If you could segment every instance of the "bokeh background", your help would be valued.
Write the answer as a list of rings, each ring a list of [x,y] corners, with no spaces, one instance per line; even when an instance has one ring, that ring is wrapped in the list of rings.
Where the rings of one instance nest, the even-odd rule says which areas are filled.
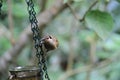
[[[51,80],[120,80],[120,25],[120,0],[97,0],[99,1],[95,3],[94,4],[95,0],[74,0],[68,4],[70,2],[67,0],[33,0],[34,4],[35,11],[36,11],[39,24],[38,23],[40,30],[41,36],[47,35],[51,35],[55,36],[58,40],[59,41],[59,45],[58,49],[48,52],[47,59],[47,63],[48,73],[50,77]],[[26,0],[3,0],[3,5],[1,10],[0,21],[0,80],[4,80],[8,77],[9,67],[12,66],[20,66],[37,65],[37,58],[36,60],[34,45],[32,37],[32,33],[30,30],[29,15],[27,11],[27,5],[25,1]],[[89,28],[89,24],[87,25],[85,20],[80,21],[80,19],[85,18],[84,15],[91,10],[98,10],[102,12],[105,12],[111,15],[113,20],[114,24],[110,30],[109,32],[109,36],[108,36],[104,38],[104,35],[106,35],[106,31],[108,31],[109,27],[107,23],[107,20],[109,23],[109,19],[105,18],[99,21],[98,26],[102,27],[103,33],[100,37],[98,34],[99,34],[99,27],[98,29],[96,25],[97,30],[93,28]],[[98,13],[98,15],[90,17],[92,22],[92,18],[96,17],[100,18]],[[101,26],[101,24],[105,25],[107,26]],[[95,22],[94,20],[93,23]],[[107,29],[105,28],[108,27]]]

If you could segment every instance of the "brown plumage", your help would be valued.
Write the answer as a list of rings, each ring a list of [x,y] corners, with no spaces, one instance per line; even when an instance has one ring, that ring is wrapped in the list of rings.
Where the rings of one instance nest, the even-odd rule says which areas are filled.
[[[57,48],[59,43],[58,44],[58,40],[54,37],[50,35],[46,36],[41,39],[42,44],[43,44],[47,51],[53,50]]]

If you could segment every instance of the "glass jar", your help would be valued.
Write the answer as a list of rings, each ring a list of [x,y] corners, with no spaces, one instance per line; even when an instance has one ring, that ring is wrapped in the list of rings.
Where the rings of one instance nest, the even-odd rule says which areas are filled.
[[[31,66],[28,66],[24,67],[14,67],[9,69],[10,74],[9,79],[10,80],[40,80],[40,71],[38,67]]]

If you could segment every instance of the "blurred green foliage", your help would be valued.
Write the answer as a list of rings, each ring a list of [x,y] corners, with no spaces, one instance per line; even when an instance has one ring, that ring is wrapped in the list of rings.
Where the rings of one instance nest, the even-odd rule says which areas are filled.
[[[8,50],[11,46],[10,42],[9,41],[9,40],[4,37],[0,37],[0,56],[3,55],[4,52]]]
[[[109,0],[111,1],[105,0],[99,0],[99,3],[95,6],[93,8],[94,12],[90,11],[85,18],[85,22],[78,22],[74,17],[70,10],[68,8],[63,12],[57,16],[54,20],[50,22],[44,30],[43,35],[47,34],[51,34],[57,37],[59,41],[59,47],[57,50],[49,52],[48,65],[48,70],[51,80],[55,80],[59,78],[61,75],[65,73],[65,71],[61,69],[61,67],[59,63],[62,57],[60,55],[65,56],[67,55],[66,59],[68,58],[70,53],[71,53],[71,47],[69,46],[72,46],[72,51],[77,61],[73,66],[76,68],[80,67],[85,66],[89,63],[90,58],[89,53],[90,55],[90,40],[94,40],[96,38],[97,38],[95,41],[96,45],[96,50],[95,55],[98,61],[99,62],[103,61],[107,59],[112,58],[113,59],[112,63],[111,63],[106,66],[102,68],[96,69],[98,68],[92,69],[92,70],[90,74],[90,80],[120,80],[120,75],[119,77],[120,71],[120,61],[119,57],[120,51],[120,12],[119,7],[120,9],[120,0]],[[13,1],[12,10],[14,25],[14,37],[16,41],[18,40],[19,36],[23,30],[27,27],[29,23],[27,10],[27,6],[25,2],[25,0],[11,0]],[[35,55],[34,51],[30,48],[35,46],[31,45],[32,42],[28,41],[29,45],[25,47],[14,64],[23,66],[28,65],[32,63],[34,64],[35,63],[30,60],[36,57],[35,56],[31,58],[32,55]],[[75,2],[72,6],[72,7],[79,16],[81,19],[85,13],[88,9],[90,5],[95,1],[93,0],[74,0]],[[4,55],[4,53],[12,47],[10,41],[10,39],[1,35],[0,36],[0,56]],[[87,77],[88,72],[81,72],[81,73],[74,75],[67,79],[69,80],[86,80],[86,75]],[[39,4],[39,0],[34,0],[35,8],[35,10],[39,15],[41,7]],[[9,31],[8,24],[8,15],[7,17],[6,15],[4,20],[0,20],[0,23],[4,25]],[[5,14],[7,14],[8,7],[6,1],[4,1],[2,9]],[[49,9],[49,7],[57,0],[48,0],[47,3],[46,8]],[[64,4],[65,3],[69,0],[64,0]],[[103,39],[105,40],[101,40],[100,37]],[[56,57],[57,55],[57,59],[56,61]],[[98,13],[97,15],[95,14]],[[97,37],[95,36],[98,35]]]
[[[108,37],[112,31],[113,27],[114,27],[114,23],[112,17],[109,13],[103,12],[97,10],[95,11],[89,11],[87,15],[86,16],[86,20],[85,18],[86,23],[90,29],[94,30],[103,40],[107,39],[105,38]]]

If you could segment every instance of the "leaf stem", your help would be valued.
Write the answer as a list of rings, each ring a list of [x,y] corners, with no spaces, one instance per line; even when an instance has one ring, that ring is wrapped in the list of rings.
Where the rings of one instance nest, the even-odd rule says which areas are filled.
[[[71,6],[69,2],[67,2],[67,4],[72,13],[76,20],[78,20],[80,22],[84,21],[85,17],[90,10],[97,4],[98,0],[96,0],[96,1],[92,3],[92,4],[85,13],[82,19],[79,19],[77,14],[75,12]]]

